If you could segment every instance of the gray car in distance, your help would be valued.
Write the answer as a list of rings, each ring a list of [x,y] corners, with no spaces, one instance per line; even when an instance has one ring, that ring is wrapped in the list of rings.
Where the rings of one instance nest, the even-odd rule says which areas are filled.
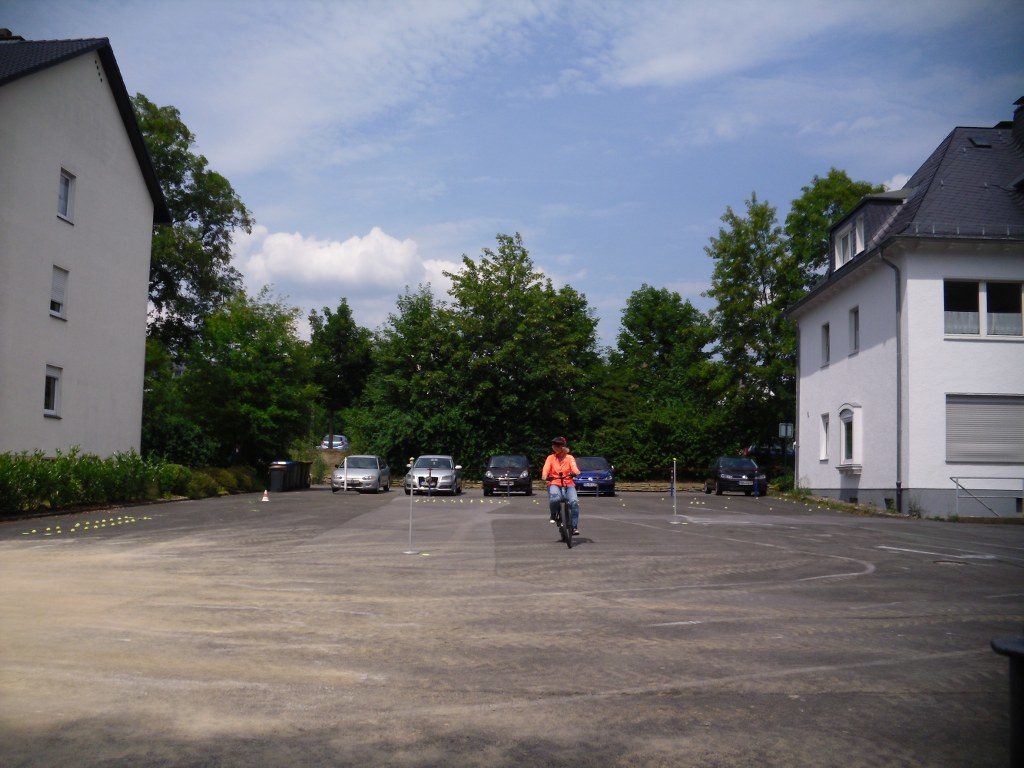
[[[333,494],[340,490],[356,490],[362,492],[386,492],[390,490],[391,482],[391,475],[390,468],[382,457],[374,455],[355,455],[346,457],[343,463],[336,466],[331,476],[331,489]]]
[[[405,478],[405,493],[448,493],[452,495],[458,495],[462,493],[462,466],[456,464],[453,457],[449,455],[424,455],[417,458],[410,467]]]

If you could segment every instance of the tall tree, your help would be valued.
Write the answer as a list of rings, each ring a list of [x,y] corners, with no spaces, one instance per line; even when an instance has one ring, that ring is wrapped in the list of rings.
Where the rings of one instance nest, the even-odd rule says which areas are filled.
[[[289,443],[306,433],[310,406],[319,393],[312,381],[312,370],[308,347],[297,335],[295,326],[299,311],[271,298],[266,288],[253,298],[239,291],[208,317],[202,335],[191,346],[186,356],[182,384],[185,407],[215,445],[220,459],[236,456],[243,461],[259,464],[285,456]]]
[[[474,461],[482,461],[490,451],[541,451],[555,432],[576,432],[582,427],[582,396],[589,390],[591,370],[597,362],[595,331],[596,321],[585,297],[569,285],[556,289],[550,280],[537,271],[520,235],[497,234],[497,249],[484,248],[478,260],[464,256],[461,270],[447,275],[452,279],[453,312],[459,335],[455,369],[462,383],[456,390],[465,412],[474,414],[474,430],[464,447]]]
[[[789,240],[789,248],[800,267],[804,284],[808,288],[817,280],[829,261],[829,229],[866,195],[883,191],[884,187],[864,181],[853,181],[845,171],[832,168],[824,178],[815,175],[810,184],[803,187],[801,196],[793,201],[785,223],[785,232]]]
[[[722,217],[724,225],[704,250],[715,261],[711,287],[706,294],[717,302],[711,313],[718,337],[717,350],[732,379],[730,399],[739,423],[743,424],[751,440],[768,441],[773,434],[776,422],[792,420],[795,379],[795,331],[781,313],[803,294],[803,276],[800,263],[787,247],[773,207],[758,200],[754,193],[746,204],[746,216],[737,215],[730,207]]]
[[[314,382],[320,387],[322,402],[328,413],[329,433],[335,435],[334,417],[337,411],[351,406],[363,390],[371,365],[371,334],[369,330],[358,326],[354,320],[346,299],[342,298],[336,311],[324,306],[321,312],[311,311],[308,317],[311,329],[310,351],[312,356]]]
[[[149,334],[160,339],[173,354],[179,357],[199,332],[206,318],[229,298],[241,285],[240,274],[230,265],[232,238],[236,230],[251,231],[252,218],[227,179],[209,168],[207,159],[194,151],[195,137],[182,120],[179,111],[173,106],[159,107],[139,92],[132,99],[134,110],[168,205],[173,223],[154,227],[149,292],[152,305]]]

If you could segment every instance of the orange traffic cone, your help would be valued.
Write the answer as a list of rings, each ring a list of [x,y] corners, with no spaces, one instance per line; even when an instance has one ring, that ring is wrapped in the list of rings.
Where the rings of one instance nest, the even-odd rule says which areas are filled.
[[[261,502],[269,502],[269,494],[267,490],[265,490],[262,497]]]

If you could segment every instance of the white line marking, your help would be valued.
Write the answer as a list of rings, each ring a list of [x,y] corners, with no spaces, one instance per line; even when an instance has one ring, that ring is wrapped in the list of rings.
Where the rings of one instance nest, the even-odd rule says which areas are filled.
[[[956,555],[954,554],[933,552],[913,549],[880,545],[875,548],[889,551],[910,553],[941,557],[950,557],[960,559],[969,559],[992,560],[996,559],[994,555],[980,554]]]
[[[651,627],[679,626],[688,625],[698,625],[705,622],[694,620],[689,621],[681,621],[661,623],[651,624],[644,626]]]

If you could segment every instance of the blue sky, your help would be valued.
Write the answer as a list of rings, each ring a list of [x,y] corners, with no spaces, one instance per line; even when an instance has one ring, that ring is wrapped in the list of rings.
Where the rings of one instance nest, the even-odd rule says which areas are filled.
[[[727,206],[740,210],[753,190],[777,207],[781,221],[802,186],[834,165],[861,179],[899,187],[955,125],[990,125],[1011,117],[1014,100],[1024,95],[1024,3],[999,0],[816,2],[473,2],[215,2],[84,2],[3,0],[0,23],[28,39],[109,37],[129,91],[178,107],[212,166],[226,175],[255,216],[257,228],[238,242],[235,261],[251,289],[266,284],[304,310],[348,299],[360,324],[373,328],[384,320],[404,286],[429,281],[439,293],[448,288],[441,272],[495,244],[495,233],[521,232],[537,266],[558,283],[584,291],[598,316],[601,343],[613,345],[624,301],[641,283],[670,287],[705,310],[712,263],[703,251]]]

